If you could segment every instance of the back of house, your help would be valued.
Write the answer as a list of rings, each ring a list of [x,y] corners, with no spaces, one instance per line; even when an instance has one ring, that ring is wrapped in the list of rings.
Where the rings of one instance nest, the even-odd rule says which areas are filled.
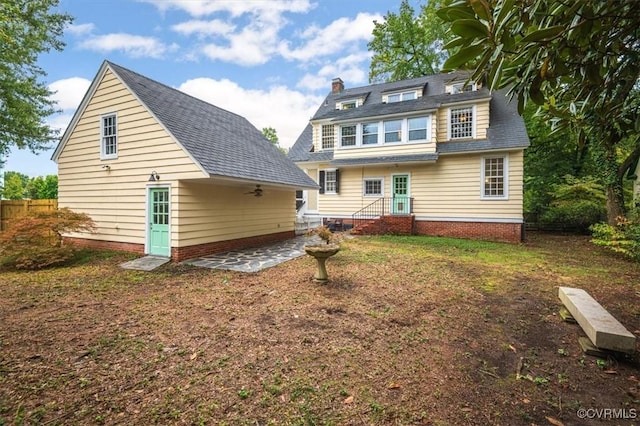
[[[480,82],[470,81],[467,73],[455,72],[347,89],[339,78],[333,80],[331,90],[290,151],[288,156],[319,185],[320,190],[306,190],[298,194],[298,222],[310,223],[338,219],[360,233],[391,233],[437,235],[518,242],[524,238],[523,211],[523,153],[529,142],[523,120],[502,91],[489,92]]]

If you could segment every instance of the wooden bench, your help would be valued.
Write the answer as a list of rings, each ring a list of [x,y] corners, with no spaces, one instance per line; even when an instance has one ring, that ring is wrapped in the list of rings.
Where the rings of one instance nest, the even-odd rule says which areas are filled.
[[[565,287],[559,287],[559,298],[587,335],[593,345],[600,349],[616,351],[630,354],[635,352],[636,346],[636,337],[630,332],[584,290],[575,288]]]

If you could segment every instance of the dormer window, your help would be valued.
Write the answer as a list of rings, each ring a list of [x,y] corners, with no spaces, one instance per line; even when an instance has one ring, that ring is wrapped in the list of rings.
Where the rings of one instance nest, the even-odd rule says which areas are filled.
[[[451,84],[448,88],[448,93],[453,94],[475,91],[478,89],[478,88],[476,83],[468,83],[464,81],[460,81],[462,82],[456,82]]]
[[[387,96],[387,103],[401,102],[402,101],[413,100],[417,98],[417,92],[415,91],[409,91],[405,92],[397,93],[392,93],[388,95]]]
[[[341,110],[346,110],[350,109],[357,108],[362,105],[362,101],[359,99],[346,99],[348,100],[343,100],[336,103],[336,109]]]

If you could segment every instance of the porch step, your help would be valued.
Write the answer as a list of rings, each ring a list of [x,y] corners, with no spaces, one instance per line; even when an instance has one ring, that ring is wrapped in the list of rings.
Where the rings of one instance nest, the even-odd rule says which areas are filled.
[[[359,225],[353,227],[350,232],[353,235],[374,235],[378,233],[379,229],[373,229],[379,227],[375,226],[379,223],[379,219],[374,219],[372,220],[368,220],[359,224]]]
[[[587,335],[595,347],[603,349],[627,353],[631,354],[635,352],[636,346],[636,337],[631,333],[607,311],[592,297],[585,291],[581,289],[565,287],[559,287],[559,296],[560,299]]]

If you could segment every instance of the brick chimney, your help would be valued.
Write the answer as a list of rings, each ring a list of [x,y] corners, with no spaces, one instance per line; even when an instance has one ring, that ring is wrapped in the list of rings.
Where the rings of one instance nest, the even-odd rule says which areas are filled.
[[[331,93],[339,93],[343,91],[344,89],[344,84],[340,77],[332,79],[332,88]]]

